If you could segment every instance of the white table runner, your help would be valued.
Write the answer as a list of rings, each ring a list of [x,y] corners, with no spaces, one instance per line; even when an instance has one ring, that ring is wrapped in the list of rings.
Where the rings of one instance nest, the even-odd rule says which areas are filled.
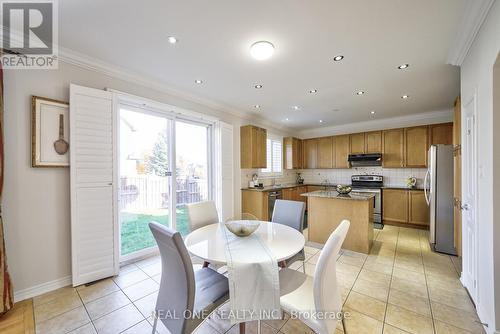
[[[270,319],[281,319],[279,276],[279,271],[276,259],[267,246],[258,235],[254,234],[246,237],[238,237],[231,233],[222,223],[221,228],[224,232],[226,243],[225,247],[227,264],[230,296],[230,312],[229,317],[232,323],[238,323],[246,321]]]

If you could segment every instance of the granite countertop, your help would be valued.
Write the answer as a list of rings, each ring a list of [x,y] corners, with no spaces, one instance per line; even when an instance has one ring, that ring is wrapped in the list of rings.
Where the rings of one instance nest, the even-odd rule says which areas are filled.
[[[266,186],[262,188],[242,188],[241,190],[257,191],[264,192],[279,190],[290,188],[293,188],[303,186],[316,186],[325,187],[325,186],[325,184],[308,183],[302,184],[298,184],[292,183],[294,184],[282,184],[278,186]],[[387,189],[410,190],[422,190],[424,189],[420,187],[414,188],[408,188],[405,186],[383,186],[382,189]],[[331,188],[333,191],[336,187],[336,184],[328,184],[325,188]]]
[[[352,193],[343,195],[334,190],[330,191],[320,190],[311,192],[305,193],[300,195],[302,196],[311,197],[317,197],[337,199],[352,200],[368,200],[375,197],[375,194],[361,193],[363,194],[359,193],[354,194]]]

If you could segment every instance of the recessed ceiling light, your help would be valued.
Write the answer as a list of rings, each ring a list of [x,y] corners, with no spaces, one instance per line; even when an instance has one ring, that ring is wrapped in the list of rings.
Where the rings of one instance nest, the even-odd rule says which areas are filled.
[[[320,118],[319,123],[323,123],[323,119],[322,121]]]
[[[295,105],[296,106],[291,107],[295,110],[299,110],[300,108],[300,107]]]
[[[265,60],[271,58],[274,53],[274,49],[275,49],[273,44],[267,41],[258,41],[251,45],[250,50],[251,56],[257,60]]]
[[[333,60],[336,61],[340,61],[345,57],[341,55],[338,55],[334,57]]]
[[[194,83],[198,84],[202,84],[204,82],[202,80],[198,79],[194,81],[196,82]]]
[[[404,99],[408,99],[409,97],[409,95],[402,95],[401,98]]]
[[[309,91],[309,93],[313,94],[318,92],[317,89],[313,89]]]
[[[362,95],[366,93],[363,91],[359,91],[355,93],[357,94],[355,95]]]
[[[401,64],[403,65],[399,65],[398,68],[399,69],[405,69],[409,67],[409,64]]]
[[[258,84],[254,86],[256,89],[261,89],[263,86],[260,84]]]
[[[375,111],[372,111],[370,112],[372,115],[376,113]]]
[[[257,104],[258,105],[254,105],[255,110],[256,109],[260,109],[261,107],[261,106]]]
[[[169,36],[168,38],[168,42],[171,44],[175,44],[179,41],[178,40],[177,38],[173,36]]]

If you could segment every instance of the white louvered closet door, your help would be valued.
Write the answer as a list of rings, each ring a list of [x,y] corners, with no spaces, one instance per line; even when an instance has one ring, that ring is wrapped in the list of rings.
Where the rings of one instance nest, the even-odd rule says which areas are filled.
[[[233,165],[234,161],[233,156],[233,126],[229,124],[219,121],[216,125],[216,140],[215,144],[216,148],[216,180],[217,186],[216,190],[217,196],[217,206],[222,222],[234,216],[234,186]]]
[[[118,271],[119,261],[118,235],[115,210],[116,202],[113,182],[115,173],[115,151],[114,147],[115,137],[115,114],[113,106],[113,94],[109,92],[75,85],[70,85],[70,160],[71,182],[71,231],[72,253],[72,278],[73,286],[79,285],[115,275]]]

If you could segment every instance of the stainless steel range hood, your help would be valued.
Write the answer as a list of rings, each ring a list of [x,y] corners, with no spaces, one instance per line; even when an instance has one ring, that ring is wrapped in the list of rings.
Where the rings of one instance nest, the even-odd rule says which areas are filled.
[[[382,154],[380,153],[372,153],[368,154],[351,154],[348,156],[348,160],[350,163],[352,167],[378,166],[382,166]]]

